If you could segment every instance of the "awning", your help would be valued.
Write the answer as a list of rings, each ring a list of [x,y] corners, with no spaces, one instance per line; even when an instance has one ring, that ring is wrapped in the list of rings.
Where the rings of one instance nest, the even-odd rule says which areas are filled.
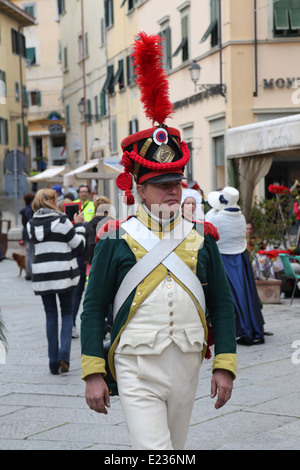
[[[42,172],[31,177],[26,178],[30,182],[42,182],[61,179],[60,178],[61,176],[64,171],[65,171],[65,167],[63,166],[49,166],[46,170]]]
[[[239,179],[240,195],[241,203],[246,219],[250,217],[254,189],[261,179],[267,175],[270,170],[274,156],[300,156],[300,114],[261,122],[230,129],[226,132],[225,141],[225,154],[227,159],[235,159]]]
[[[87,163],[69,172],[64,175],[64,186],[76,186],[76,185],[80,179],[85,180],[87,176],[86,173],[93,168],[98,168],[99,164],[99,159],[92,159]],[[107,179],[113,178],[114,179],[118,174],[122,172],[124,168],[117,162],[113,162],[111,161],[107,162],[104,158],[103,164],[103,168],[104,174],[107,174]],[[89,179],[106,179],[105,175],[100,175],[96,172],[90,172]]]
[[[255,156],[270,154],[274,156],[287,154],[291,155],[296,154],[300,155],[300,114],[282,118],[270,120],[239,127],[229,129],[226,133],[225,142],[225,151],[227,159]]]

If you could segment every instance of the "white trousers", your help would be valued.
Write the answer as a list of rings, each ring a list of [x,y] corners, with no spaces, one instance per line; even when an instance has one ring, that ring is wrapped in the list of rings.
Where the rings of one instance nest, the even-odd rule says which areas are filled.
[[[114,359],[120,400],[132,444],[133,449],[164,450],[171,449],[180,450],[184,449],[189,427],[198,381],[201,358],[201,353],[197,352],[189,353],[183,353],[173,342],[159,355],[141,355],[115,354]]]

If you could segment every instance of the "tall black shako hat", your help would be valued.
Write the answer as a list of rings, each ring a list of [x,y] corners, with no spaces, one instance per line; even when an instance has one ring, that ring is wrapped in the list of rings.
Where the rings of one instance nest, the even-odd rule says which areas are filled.
[[[135,202],[131,193],[132,185],[132,175],[137,185],[147,181],[154,183],[167,181],[182,180],[184,168],[190,158],[189,150],[185,142],[181,141],[179,130],[166,126],[164,122],[173,114],[173,106],[169,99],[169,86],[166,73],[161,65],[163,53],[161,43],[162,39],[156,35],[148,35],[141,31],[133,44],[133,53],[135,72],[137,76],[137,84],[141,93],[141,99],[146,117],[152,120],[152,127],[133,134],[125,138],[121,143],[123,154],[121,163],[124,167],[124,172],[117,177],[116,183],[119,189],[125,191],[125,201],[129,206]]]

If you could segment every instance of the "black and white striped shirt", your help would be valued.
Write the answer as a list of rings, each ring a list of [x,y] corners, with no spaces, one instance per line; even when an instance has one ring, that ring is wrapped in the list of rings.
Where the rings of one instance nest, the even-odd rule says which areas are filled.
[[[32,265],[32,277],[33,287],[35,294],[43,295],[55,293],[63,293],[72,289],[78,284],[80,275],[76,256],[85,248],[85,227],[81,224],[73,225],[69,219],[63,214],[55,210],[43,208],[37,211],[27,225],[27,229],[30,239],[34,244],[35,252]]]

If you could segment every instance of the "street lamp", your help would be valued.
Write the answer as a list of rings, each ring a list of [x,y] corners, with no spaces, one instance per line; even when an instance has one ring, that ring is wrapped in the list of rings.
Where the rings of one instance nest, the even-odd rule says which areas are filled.
[[[218,94],[219,94],[224,97],[226,96],[226,85],[221,83],[219,84],[198,84],[197,82],[199,81],[201,69],[200,65],[197,64],[195,60],[193,60],[193,62],[189,67],[188,69],[190,74],[190,77],[194,84],[195,88],[195,92],[197,91],[197,87],[198,87],[200,91],[209,91],[211,95]]]
[[[86,110],[85,99],[83,98],[82,97],[78,104],[78,109],[81,116],[81,119],[87,122],[88,123],[90,123],[91,120],[94,119],[98,120],[100,116],[98,115],[100,114],[93,115],[89,113],[90,114],[86,114]]]
[[[85,102],[84,98],[81,98],[81,99],[78,104],[78,109],[82,119],[84,118],[85,114]]]

